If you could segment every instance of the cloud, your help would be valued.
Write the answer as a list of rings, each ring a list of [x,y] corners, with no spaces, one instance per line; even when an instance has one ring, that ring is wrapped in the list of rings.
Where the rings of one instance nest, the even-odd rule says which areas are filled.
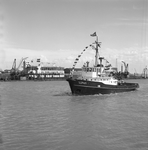
[[[29,49],[9,48],[2,49],[1,47],[0,51],[1,55],[0,56],[1,61],[0,66],[3,70],[6,69],[11,69],[14,59],[18,60],[17,61],[17,65],[18,65],[22,58],[28,57],[28,61],[35,58],[39,58],[40,57],[45,62],[54,63],[58,66],[65,67],[72,67],[74,63],[76,58],[81,54],[82,50],[58,49],[60,50],[54,51],[45,50],[41,51],[37,51]],[[137,46],[133,47],[118,49],[105,48],[100,50],[100,55],[104,57],[114,66],[116,65],[116,60],[118,60],[118,65],[120,69],[121,61],[124,61],[129,64],[129,68],[131,72],[135,70],[133,69],[136,68],[137,72],[142,72],[143,68],[147,65],[148,65],[148,47],[140,47]],[[82,66],[86,61],[90,61],[90,65],[94,65],[95,54],[95,50],[87,49],[79,59],[78,63],[77,63],[76,67],[82,67]]]
[[[14,59],[18,60],[17,61],[17,65],[21,60],[23,58],[28,57],[28,59],[26,60],[30,61],[32,59],[38,58],[42,58],[45,62],[56,63],[56,65],[63,67],[72,67],[72,63],[73,63],[75,58],[78,56],[79,52],[79,50],[71,50],[65,49],[67,50],[62,49],[55,51],[47,50],[37,51],[30,49],[12,48],[5,47],[3,50],[1,47],[0,51],[1,55],[1,60],[3,60],[3,63],[0,64],[0,68],[5,69],[11,69]]]

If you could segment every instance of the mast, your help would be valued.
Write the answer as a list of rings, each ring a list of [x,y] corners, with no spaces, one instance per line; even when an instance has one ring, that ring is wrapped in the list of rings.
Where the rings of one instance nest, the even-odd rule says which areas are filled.
[[[98,54],[99,56],[98,49],[98,36],[96,34],[96,41],[95,42],[96,46],[95,50],[96,48],[95,61],[95,66],[99,65],[98,64]]]
[[[95,43],[92,44],[96,44],[95,51],[96,49],[95,60],[95,65],[97,68],[99,55],[98,48],[99,47],[100,47],[101,42],[98,42],[98,37],[95,31],[94,33],[90,35],[93,37],[96,37],[96,39]]]

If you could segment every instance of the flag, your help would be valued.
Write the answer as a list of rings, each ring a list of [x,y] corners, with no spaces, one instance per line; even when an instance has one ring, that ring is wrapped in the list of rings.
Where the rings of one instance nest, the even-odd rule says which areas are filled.
[[[92,37],[96,36],[96,32],[95,32],[89,36],[94,36]]]
[[[40,62],[40,59],[37,59],[37,62]]]
[[[101,47],[101,42],[100,43],[99,41],[98,46]]]

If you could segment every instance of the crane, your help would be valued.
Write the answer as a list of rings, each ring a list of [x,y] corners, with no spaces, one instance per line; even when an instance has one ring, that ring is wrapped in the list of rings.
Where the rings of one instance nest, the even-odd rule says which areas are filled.
[[[123,77],[126,78],[127,78],[128,74],[129,74],[128,69],[128,64],[126,64],[123,60],[122,62],[124,65],[125,69],[123,73],[122,74]]]
[[[148,72],[147,65],[143,70],[143,74],[144,76],[142,77],[147,78],[148,76]]]
[[[11,70],[9,71],[14,74],[16,71],[16,59],[14,59]]]
[[[126,64],[123,60],[122,63],[123,63],[125,68],[124,72],[127,73],[128,73],[128,64]]]
[[[15,58],[12,66],[11,72],[18,72],[23,61],[27,59],[29,57],[24,57],[26,58],[22,58],[18,66],[16,68],[16,60]]]
[[[20,79],[19,78],[20,74],[19,69],[23,61],[27,59],[29,57],[24,57],[26,58],[22,58],[18,66],[16,68],[16,59],[14,59],[14,60],[11,71],[10,75],[12,80]]]
[[[12,70],[16,70],[16,59],[14,59],[12,67]]]
[[[23,61],[24,61],[29,57],[24,57],[26,58],[22,58],[17,68],[16,67],[16,71],[19,71],[19,69]]]

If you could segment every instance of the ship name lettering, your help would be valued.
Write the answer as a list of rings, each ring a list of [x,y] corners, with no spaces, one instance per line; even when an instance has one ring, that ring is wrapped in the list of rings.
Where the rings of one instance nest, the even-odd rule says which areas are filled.
[[[87,82],[84,82],[80,81],[79,84],[87,84]]]

